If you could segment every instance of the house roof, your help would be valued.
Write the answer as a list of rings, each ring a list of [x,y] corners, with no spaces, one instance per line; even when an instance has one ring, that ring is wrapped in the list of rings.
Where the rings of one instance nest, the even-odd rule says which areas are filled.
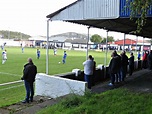
[[[66,39],[65,42],[69,42],[75,44],[81,44],[79,43],[86,44],[87,43],[87,39],[83,39],[77,38],[75,39]]]
[[[32,36],[28,39],[31,40],[35,40],[46,41],[46,37],[42,36]]]
[[[128,45],[132,44],[136,44],[137,42],[135,40],[129,39],[125,39],[125,44],[130,44]],[[124,44],[124,40],[119,40],[114,42],[116,43],[114,44],[123,45]]]

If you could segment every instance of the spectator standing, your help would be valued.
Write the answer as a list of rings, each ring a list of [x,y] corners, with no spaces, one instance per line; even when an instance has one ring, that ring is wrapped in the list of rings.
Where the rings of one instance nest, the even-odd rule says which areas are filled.
[[[64,52],[62,62],[64,64],[65,64],[67,56],[67,54],[65,50]]]
[[[126,77],[127,70],[128,62],[128,56],[127,56],[125,51],[124,50],[121,54],[121,81],[125,81],[124,80]]]
[[[7,50],[4,50],[2,53],[2,64],[4,64],[6,62],[7,58]]]
[[[109,66],[109,72],[111,79],[111,83],[109,83],[109,86],[113,86],[115,82],[115,76],[117,75],[118,71],[118,63],[119,59],[117,55],[116,57],[116,53],[114,51],[111,55],[112,58],[111,58]]]
[[[91,83],[92,79],[93,71],[94,63],[92,59],[92,57],[90,54],[88,57],[88,61],[87,59],[84,63],[83,61],[84,69],[84,79],[88,84],[88,88],[91,89],[91,88],[92,84],[91,86],[92,82]]]
[[[32,58],[28,58],[28,63],[24,65],[23,76],[21,79],[24,80],[24,83],[26,91],[26,95],[25,100],[22,101],[22,103],[29,103],[29,101],[33,102],[34,90],[34,84],[33,86],[35,79],[35,77],[37,73],[37,68],[34,64],[32,60]]]
[[[152,69],[152,50],[151,50],[149,55],[148,56],[148,66],[151,71]]]
[[[121,81],[121,56],[117,54],[117,53],[116,49],[114,52],[114,56],[117,57],[118,57],[118,61],[117,64],[118,70],[116,76],[115,82],[117,83]]]
[[[129,63],[129,76],[131,76],[133,72],[134,68],[134,57],[133,53],[130,54]]]
[[[145,70],[147,67],[147,63],[148,51],[145,51],[143,55],[143,62],[142,66]]]
[[[93,71],[92,82],[92,86],[96,85],[95,84],[95,77],[96,67],[96,63],[94,59],[95,58],[92,58],[93,64]]]

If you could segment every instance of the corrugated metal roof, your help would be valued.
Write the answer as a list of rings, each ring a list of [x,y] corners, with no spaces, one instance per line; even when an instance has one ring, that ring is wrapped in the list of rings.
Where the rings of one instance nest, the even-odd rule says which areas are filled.
[[[70,4],[69,5],[64,7],[60,9],[55,12],[48,15],[46,17],[51,19],[52,20],[63,20],[61,16],[60,17],[61,14],[59,13],[61,13],[65,10],[69,8],[78,2],[82,0],[79,0],[75,2]]]
[[[125,17],[120,17],[121,10],[123,10],[120,3],[124,4],[126,0],[77,0],[77,1],[47,16],[47,18],[50,18],[50,20],[61,20],[74,23],[86,25],[92,27],[100,28],[112,31],[120,32],[128,34],[132,34],[145,37],[150,38],[152,37],[152,28],[151,30],[152,22],[152,17],[148,17],[146,20],[146,24],[140,33],[136,33],[132,32],[137,30],[137,26],[134,19],[133,21],[128,18],[130,17],[124,18]],[[129,14],[126,10],[122,16],[128,15]]]
[[[63,8],[62,8],[59,10],[47,16],[47,18],[50,18],[52,20],[78,20],[87,19],[85,20],[94,19],[109,19],[118,18],[119,16],[119,0],[79,0],[75,2]]]
[[[119,0],[84,0],[84,18],[87,19],[109,19],[118,18],[119,16]]]

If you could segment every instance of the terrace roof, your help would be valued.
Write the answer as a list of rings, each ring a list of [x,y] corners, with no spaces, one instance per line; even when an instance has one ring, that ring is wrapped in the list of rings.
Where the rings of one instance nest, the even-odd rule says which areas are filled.
[[[143,28],[141,32],[137,34],[136,34],[132,32],[136,30],[136,27],[135,20],[131,21],[129,17],[121,17],[120,14],[120,5],[118,2],[121,0],[107,0],[111,2],[106,2],[105,0],[101,1],[97,0],[91,0],[93,1],[87,0],[77,0],[77,1],[71,4],[60,9],[55,12],[48,15],[46,16],[51,20],[59,20],[74,23],[78,24],[85,25],[92,27],[109,30],[109,31],[113,31],[140,36],[150,38],[152,38],[152,17],[149,16],[147,19],[147,23],[146,24]],[[111,11],[110,7],[111,8],[115,11],[111,12],[109,11]],[[93,3],[97,5],[92,5]],[[90,13],[90,14],[88,13],[89,11]],[[90,8],[91,6],[91,10]],[[105,5],[107,6],[104,6]]]

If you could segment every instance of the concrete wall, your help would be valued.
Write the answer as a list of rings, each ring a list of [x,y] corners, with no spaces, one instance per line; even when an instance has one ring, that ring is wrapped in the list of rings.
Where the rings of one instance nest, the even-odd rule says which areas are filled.
[[[21,42],[23,47],[27,46],[31,46],[29,45],[33,44],[34,41],[15,41],[12,39],[0,39],[0,47],[2,44],[3,46],[5,42],[6,44],[6,46],[21,46]]]
[[[35,93],[36,95],[47,96],[54,98],[55,98],[66,95],[72,93],[78,94],[80,95],[84,95],[85,89],[86,91],[87,83],[85,82],[74,80],[72,80],[60,77],[54,76],[50,76],[45,74],[39,73],[36,76],[35,89]]]
[[[85,82],[84,81],[84,73],[82,70],[77,77],[75,74],[75,73],[72,72],[64,74],[59,74],[54,76],[50,76],[42,73],[37,74],[36,79],[35,87],[35,91],[36,95],[47,96],[54,98],[66,95],[70,93],[75,93],[81,95],[83,95],[87,87],[87,83]],[[94,75],[94,83],[95,85],[104,81],[105,80],[110,79],[110,77],[108,71],[108,67],[104,67],[106,68],[100,69],[97,68]],[[135,61],[135,71],[137,70],[141,70],[142,66],[142,61]]]

